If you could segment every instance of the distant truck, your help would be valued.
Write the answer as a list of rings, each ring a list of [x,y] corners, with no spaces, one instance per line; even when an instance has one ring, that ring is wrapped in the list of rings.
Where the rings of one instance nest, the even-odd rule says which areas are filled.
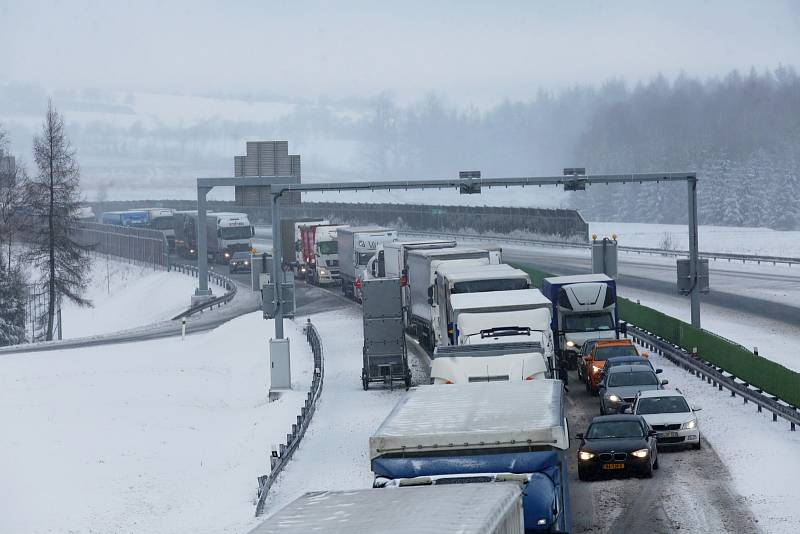
[[[311,223],[299,225],[301,248],[301,258],[300,269],[305,271],[305,277],[312,284],[321,285],[338,283],[340,279],[337,232],[341,227],[345,229],[346,225],[336,225]]]
[[[102,224],[107,224],[119,226],[143,228],[147,226],[148,220],[148,213],[144,210],[128,210],[126,211],[120,211],[106,212],[102,214],[101,219]]]
[[[407,312],[407,326],[426,349],[432,352],[436,345],[436,332],[439,320],[439,310],[434,300],[434,286],[438,269],[446,263],[457,262],[461,265],[478,265],[500,264],[502,252],[498,249],[456,247],[454,248],[410,250],[407,255],[407,283],[405,300]]]
[[[616,286],[616,281],[604,274],[588,274],[545,278],[543,281],[542,292],[550,300],[552,308],[552,321],[551,326],[554,338],[556,355],[560,366],[565,369],[577,369],[578,354],[584,342],[593,339],[614,339],[619,337],[619,317]]]
[[[175,250],[174,210],[169,208],[142,208],[141,211],[147,212],[147,227],[162,232],[166,238],[170,252]]]
[[[373,534],[377,532],[391,532],[395,534],[439,534],[456,531],[461,534],[523,534],[523,516],[520,483],[514,480],[504,483],[456,485],[421,485],[392,490],[367,489],[344,491],[322,491],[307,493],[288,504],[253,529],[249,534],[307,534],[315,532],[358,534]]]
[[[300,226],[307,224],[327,224],[329,221],[316,217],[307,217],[303,218],[285,218],[281,219],[280,233],[281,241],[281,255],[284,268],[291,268],[299,278],[305,277],[305,270],[301,268],[302,249],[300,239]],[[273,237],[277,229],[273,228]]]
[[[227,264],[235,252],[249,251],[252,245],[251,241],[254,231],[246,214],[226,212],[218,213],[207,213],[206,228],[206,234],[207,253],[210,260],[216,263]],[[176,250],[182,257],[196,258],[198,253],[197,230],[198,211],[175,211],[174,216],[174,223]]]
[[[544,379],[530,381],[478,383],[443,386],[421,386],[407,393],[369,439],[371,467],[375,477],[373,485],[388,492],[408,486],[466,485],[515,481],[522,485],[524,526],[525,532],[571,532],[568,462],[569,437],[564,402],[563,384],[558,380]]]
[[[357,281],[362,278],[367,264],[380,246],[398,239],[397,230],[375,226],[366,226],[364,227],[345,227],[337,230],[339,264],[342,290],[345,296],[358,300],[358,292]]]

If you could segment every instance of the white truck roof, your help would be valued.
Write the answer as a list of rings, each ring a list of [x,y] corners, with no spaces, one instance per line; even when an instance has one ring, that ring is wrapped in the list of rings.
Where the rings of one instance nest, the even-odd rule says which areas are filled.
[[[455,247],[450,248],[438,249],[418,249],[409,251],[409,256],[419,256],[423,257],[436,258],[440,256],[459,255],[457,254],[486,252],[488,255],[489,249],[485,248]]]
[[[545,446],[566,450],[569,446],[563,409],[563,382],[548,379],[513,383],[505,382],[421,386],[408,392],[400,401],[369,440],[371,459],[392,453],[509,447],[532,445]]]
[[[503,311],[551,307],[552,303],[537,289],[516,290],[472,293],[459,293],[450,296],[450,305],[453,310],[482,312]]]
[[[396,232],[396,230],[394,229],[377,226],[348,227],[347,226],[338,230],[341,233],[349,233],[353,234],[358,233],[377,233]]]
[[[438,273],[446,276],[448,281],[453,283],[457,282],[466,281],[500,279],[525,279],[529,280],[529,275],[523,271],[509,266],[500,267],[507,264],[491,264],[487,265],[479,265],[472,267],[464,265],[444,265],[437,269]]]
[[[604,274],[585,274],[583,275],[575,275],[545,278],[547,281],[552,284],[586,283],[597,282],[608,282],[613,280],[613,279]]]
[[[307,534],[311,532],[324,532],[328,534],[372,534],[378,532],[391,532],[395,534],[439,534],[445,532],[457,532],[463,534],[518,534],[522,532],[521,486],[516,483],[497,482],[486,484],[437,485],[402,488],[368,489],[345,491],[328,491],[307,493],[288,504],[251,531],[250,534]]]
[[[385,247],[398,248],[402,248],[418,246],[424,246],[429,245],[432,247],[436,245],[450,245],[455,248],[456,242],[454,241],[431,239],[428,240],[408,240],[392,242],[391,244],[386,243]]]

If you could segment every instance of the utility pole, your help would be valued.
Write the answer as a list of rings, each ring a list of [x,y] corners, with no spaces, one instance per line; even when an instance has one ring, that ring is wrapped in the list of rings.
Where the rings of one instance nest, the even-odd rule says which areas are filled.
[[[272,275],[272,282],[275,288],[274,296],[275,300],[275,313],[274,317],[275,327],[275,339],[282,339],[284,335],[283,326],[283,311],[282,290],[283,276],[281,252],[282,252],[282,240],[280,210],[280,192],[271,192],[272,226],[273,231],[272,244],[273,252]]]
[[[689,248],[689,267],[691,288],[690,293],[691,321],[692,326],[696,328],[701,328],[700,311],[700,285],[698,282],[698,231],[697,208],[697,180],[696,176],[687,177],[688,201]]]

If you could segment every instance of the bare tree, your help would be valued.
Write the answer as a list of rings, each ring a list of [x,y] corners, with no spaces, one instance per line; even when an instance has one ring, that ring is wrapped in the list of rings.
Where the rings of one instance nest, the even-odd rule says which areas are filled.
[[[29,186],[29,204],[32,211],[33,223],[30,255],[41,274],[41,282],[47,293],[47,310],[41,319],[46,322],[46,340],[53,340],[56,306],[62,296],[84,307],[92,304],[82,296],[86,288],[90,261],[87,248],[73,239],[74,231],[78,226],[77,211],[79,204],[79,181],[80,173],[74,151],[65,132],[63,117],[59,114],[50,100],[40,134],[34,137],[33,150],[37,173],[36,177],[31,179]]]

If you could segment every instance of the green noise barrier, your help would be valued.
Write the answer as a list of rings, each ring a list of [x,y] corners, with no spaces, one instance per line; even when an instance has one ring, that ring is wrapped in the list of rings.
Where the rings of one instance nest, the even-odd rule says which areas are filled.
[[[705,330],[694,328],[689,324],[651,308],[636,303],[628,299],[619,297],[618,302],[621,319],[653,334],[689,352],[696,348],[699,357],[719,367],[743,381],[794,406],[800,406],[800,373],[791,370],[777,363],[757,355],[740,345]],[[527,266],[515,265],[529,274],[535,287],[542,288],[542,279],[555,275]]]

